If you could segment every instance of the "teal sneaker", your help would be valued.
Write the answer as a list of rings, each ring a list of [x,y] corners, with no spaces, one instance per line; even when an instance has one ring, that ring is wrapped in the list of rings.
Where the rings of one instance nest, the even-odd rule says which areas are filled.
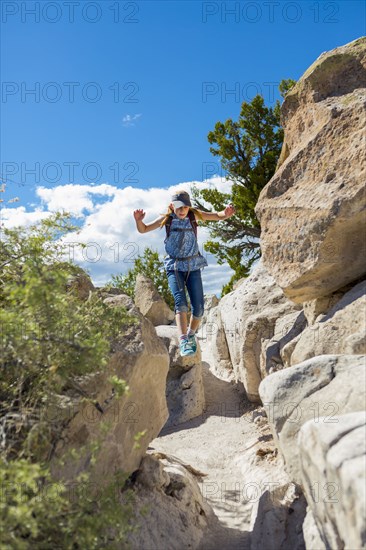
[[[191,335],[189,336],[188,337],[188,342],[192,349],[195,354],[197,350],[197,343],[195,335]]]
[[[182,339],[184,340],[180,341],[180,355],[182,356],[186,356],[193,355],[195,352],[189,342],[188,339]]]

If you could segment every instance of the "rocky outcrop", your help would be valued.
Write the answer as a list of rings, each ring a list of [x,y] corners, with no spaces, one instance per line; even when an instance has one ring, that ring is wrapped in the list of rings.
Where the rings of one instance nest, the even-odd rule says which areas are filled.
[[[287,297],[304,308],[298,314],[281,312],[276,322],[277,330],[270,346],[272,365],[260,382],[259,393],[274,437],[290,479],[304,491],[308,506],[302,528],[306,548],[319,550],[364,548],[366,544],[365,511],[365,421],[366,319],[365,315],[366,271],[364,260],[366,249],[366,199],[365,182],[366,166],[362,143],[366,97],[366,38],[362,38],[320,56],[287,95],[280,111],[286,136],[276,173],[261,193],[255,211],[261,223],[261,247],[263,264]],[[277,355],[271,352],[277,337]],[[279,355],[279,369],[273,364]]]
[[[364,259],[366,255],[366,193],[365,189],[366,167],[363,144],[366,91],[366,38],[361,38],[346,45],[322,54],[300,79],[295,86],[286,96],[281,109],[281,116],[285,137],[280,165],[273,177],[261,192],[255,211],[261,223],[261,248],[264,265],[288,298],[297,303],[301,303],[326,296],[363,275],[366,271]]]
[[[89,297],[90,293],[94,292],[96,289],[89,275],[81,268],[74,266],[73,269],[75,272],[74,274],[69,276],[67,282],[67,287],[68,291],[73,293],[81,300],[85,300]]]
[[[154,326],[169,324],[175,319],[174,313],[167,304],[158,292],[153,283],[149,278],[142,274],[138,274],[136,279],[135,290],[135,303],[136,305],[144,316],[151,321]]]
[[[180,357],[179,344],[177,333],[177,328],[174,326],[157,326],[156,331],[169,352],[169,369],[166,384],[166,396],[169,413],[169,417],[165,426],[166,427],[180,424],[192,418],[199,416],[203,412],[205,405],[205,401],[202,376],[201,352],[198,340],[197,345],[197,352],[192,356]]]
[[[305,523],[304,535],[308,548],[330,548],[359,549],[366,547],[366,527],[365,523],[366,511],[366,472],[365,468],[366,454],[366,413],[364,411],[337,416],[332,424],[325,424],[322,417],[317,423],[312,419],[303,425],[299,433],[299,449],[302,483],[309,506],[309,518]],[[314,542],[320,538],[323,545],[314,546]]]
[[[70,415],[67,424],[57,444],[51,466],[55,478],[73,479],[76,474],[88,468],[91,456],[89,447],[97,438],[102,445],[92,475],[94,480],[103,483],[109,479],[113,472],[119,470],[128,474],[137,470],[151,440],[156,437],[167,420],[168,416],[165,394],[166,380],[169,364],[169,356],[165,346],[158,336],[152,324],[142,316],[129,297],[124,295],[119,295],[104,299],[112,307],[124,306],[137,320],[137,324],[121,327],[121,334],[112,343],[112,351],[108,364],[101,370],[96,370],[93,374],[78,378],[76,391],[65,395],[58,412],[59,418],[65,417],[65,407]],[[124,380],[128,387],[128,392],[119,397],[109,379],[112,375]],[[81,453],[80,459],[74,460],[66,454],[73,448]],[[143,435],[139,439],[139,444],[135,446],[135,438],[140,431]],[[64,461],[63,466],[58,462],[61,457]]]
[[[219,305],[211,311],[206,324],[206,334],[208,341],[212,342],[220,372],[230,362],[235,380],[243,383],[249,399],[258,403],[259,399],[258,388],[261,381],[268,373],[283,366],[279,348],[287,343],[286,335],[291,331],[291,339],[305,326],[305,319],[300,313],[301,307],[289,301],[260,261],[246,281],[239,285],[237,289],[221,298]]]
[[[290,358],[290,365],[298,364],[307,359],[318,355],[331,354],[366,354],[366,280],[359,283],[353,287],[324,314],[319,316],[317,321],[312,326],[308,326],[300,335],[295,345]]]
[[[207,318],[211,310],[219,304],[219,300],[215,294],[204,294],[204,311],[203,315],[201,319],[200,326],[199,330],[201,331],[206,323],[207,322]]]
[[[212,349],[214,368],[215,373],[220,377],[224,379],[233,379],[235,378],[226,335],[225,327],[222,322],[220,311],[220,307],[217,306],[208,311],[207,320],[202,331],[202,335],[204,342],[208,342]]]
[[[255,520],[251,527],[251,543],[250,550],[276,550],[280,549],[305,550],[305,543],[302,530],[302,526],[306,504],[305,498],[301,491],[291,482],[281,485],[271,482],[269,487],[261,496],[254,508],[252,514]]]
[[[301,485],[302,481],[299,448],[296,443],[298,434],[301,427],[305,422],[312,419],[316,422],[324,424],[324,429],[331,427],[333,423],[337,423],[336,416],[351,412],[362,411],[365,407],[366,367],[364,355],[325,355],[309,359],[302,363],[270,375],[261,382],[259,389],[260,394],[273,434],[284,457],[287,472],[292,480]]]
[[[139,528],[127,537],[132,549],[160,549],[179,550],[186,548],[197,549],[209,526],[215,522],[215,517],[211,508],[201,494],[197,481],[201,478],[201,473],[172,456],[161,453],[154,453],[146,456],[143,460],[137,476],[132,499],[135,517],[139,522]]]
[[[262,191],[256,209],[262,227],[261,242],[262,259],[247,279],[241,281],[209,311],[203,336],[212,344],[215,374],[242,382],[250,401],[262,401],[280,455],[284,461],[287,477],[277,486],[262,493],[253,515],[251,530],[251,548],[353,549],[366,546],[364,476],[359,467],[365,459],[364,439],[361,446],[361,433],[365,420],[358,420],[351,426],[349,419],[365,414],[366,320],[365,315],[366,269],[364,261],[366,254],[366,195],[365,186],[366,166],[362,143],[366,97],[366,39],[362,38],[332,51],[322,54],[287,95],[282,106],[282,121],[285,131],[284,145],[275,175]],[[333,501],[333,494],[314,496],[315,484],[341,490],[341,497]],[[290,524],[293,531],[276,529],[278,523],[285,524],[290,511],[296,513],[298,518]],[[270,446],[263,453],[274,456]],[[308,507],[304,524],[306,498]],[[260,472],[253,477],[260,480]]]

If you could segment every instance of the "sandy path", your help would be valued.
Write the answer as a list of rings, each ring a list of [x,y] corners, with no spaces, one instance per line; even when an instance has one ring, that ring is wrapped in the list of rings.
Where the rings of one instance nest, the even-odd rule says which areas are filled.
[[[247,400],[244,392],[240,392],[235,384],[220,379],[212,374],[212,358],[207,344],[200,339],[206,401],[206,410],[202,415],[176,427],[163,430],[159,436],[151,442],[150,448],[173,455],[208,475],[199,484],[203,496],[212,507],[218,519],[216,527],[211,530],[209,538],[205,537],[199,550],[215,550],[221,548],[228,550],[240,549],[245,550],[250,548],[250,538],[249,527],[252,508],[255,498],[252,493],[259,484],[259,477],[253,478],[253,469],[258,469],[257,463],[262,460],[256,456],[256,450],[263,446],[268,447],[271,436],[263,434],[263,425],[260,429],[252,420],[252,411],[258,408]]]

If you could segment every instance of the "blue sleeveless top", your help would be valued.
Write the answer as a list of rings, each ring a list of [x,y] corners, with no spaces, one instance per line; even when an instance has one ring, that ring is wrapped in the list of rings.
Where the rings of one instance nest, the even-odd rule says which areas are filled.
[[[174,212],[172,218],[169,237],[164,240],[166,254],[163,261],[166,270],[191,271],[203,268],[208,266],[207,260],[199,251],[198,243],[188,215],[183,219],[178,218]],[[176,259],[194,256],[195,257],[182,260]]]

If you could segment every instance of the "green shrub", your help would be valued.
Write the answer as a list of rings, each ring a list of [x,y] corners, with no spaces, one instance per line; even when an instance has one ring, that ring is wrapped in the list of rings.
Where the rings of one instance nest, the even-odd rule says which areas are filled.
[[[55,548],[65,550],[113,548],[127,548],[126,535],[132,528],[131,521],[133,513],[133,495],[131,490],[123,489],[127,478],[118,472],[109,484],[103,487],[98,487],[90,481],[87,473],[80,474],[76,480],[66,484],[59,481],[53,481],[48,468],[43,464],[31,462],[27,459],[18,459],[6,462],[0,458],[0,504],[1,550],[27,550],[33,548],[40,550],[54,550]]]
[[[130,528],[127,520],[131,513],[131,503],[126,504],[121,497],[125,481],[123,474],[117,474],[111,483],[95,492],[95,487],[89,481],[91,473],[84,473],[71,483],[75,485],[70,499],[70,480],[65,484],[53,481],[47,465],[60,434],[45,413],[50,402],[68,386],[75,386],[78,377],[99,371],[107,364],[113,339],[137,320],[123,307],[108,307],[96,293],[90,293],[88,299],[82,301],[70,285],[70,278],[80,273],[80,267],[67,260],[67,244],[62,244],[62,237],[78,228],[71,224],[67,213],[57,213],[30,228],[2,229],[2,239],[0,243],[0,321],[1,329],[0,352],[0,427],[2,438],[0,454],[0,484],[1,494],[0,509],[2,549],[76,549],[113,548],[112,543],[124,540],[124,535]],[[128,388],[123,381],[114,377],[112,382],[119,396]]]

